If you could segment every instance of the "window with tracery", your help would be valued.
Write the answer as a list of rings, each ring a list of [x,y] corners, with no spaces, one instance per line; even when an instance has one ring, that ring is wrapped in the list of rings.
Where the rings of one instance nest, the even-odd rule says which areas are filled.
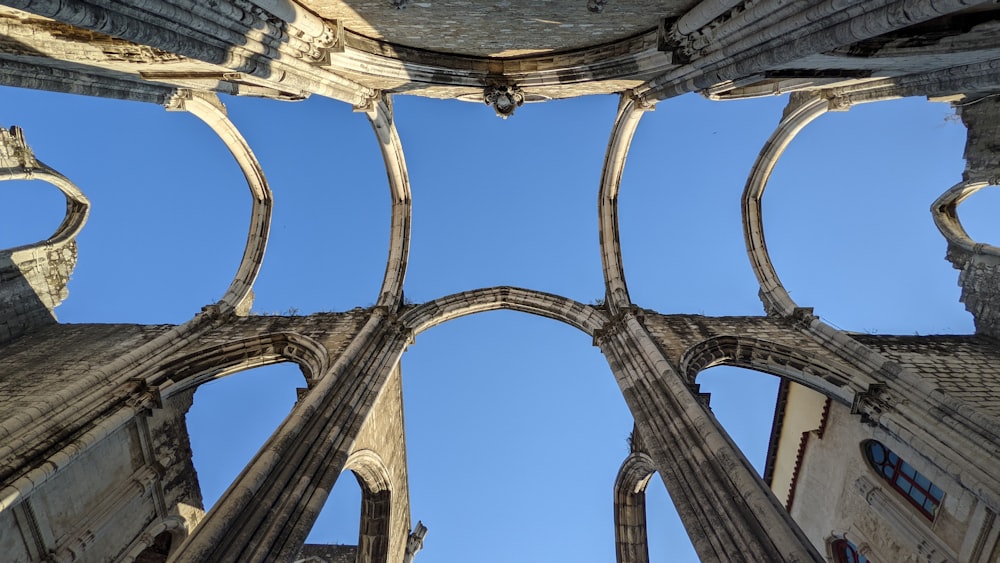
[[[859,553],[857,547],[847,539],[837,539],[832,544],[832,549],[835,563],[871,563],[869,559]]]
[[[878,441],[868,440],[864,446],[866,457],[877,473],[914,506],[928,519],[933,520],[943,497],[943,491],[896,454]]]

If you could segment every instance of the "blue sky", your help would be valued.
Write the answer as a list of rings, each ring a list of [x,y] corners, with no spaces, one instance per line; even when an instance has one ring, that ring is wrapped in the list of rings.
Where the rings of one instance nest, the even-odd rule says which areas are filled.
[[[614,559],[611,490],[632,422],[604,359],[585,334],[552,321],[506,311],[456,320],[420,335],[402,360],[413,519],[430,528],[418,562],[607,561]],[[964,130],[949,106],[911,98],[825,115],[800,134],[776,169],[764,200],[765,228],[776,269],[794,299],[841,329],[874,333],[970,333],[973,322],[958,301],[957,272],[944,260],[945,246],[928,213],[930,202],[961,178]],[[92,201],[91,219],[78,239],[80,250],[68,300],[56,311],[62,322],[180,323],[221,296],[239,262],[249,219],[249,196],[241,174],[221,143],[195,117],[149,105],[0,88],[3,125],[20,124],[38,157],[76,182]],[[505,284],[558,293],[589,304],[602,296],[596,205],[599,174],[618,97],[600,96],[527,105],[505,122],[481,104],[397,96],[394,107],[412,184],[414,216],[406,298],[418,303],[466,289]],[[721,103],[690,95],[664,102],[643,118],[628,159],[619,200],[626,278],[634,303],[666,313],[753,315],[762,313],[739,222],[739,200],[747,172],[779,119],[784,97]],[[389,200],[383,163],[367,120],[344,104],[319,98],[297,103],[225,98],[231,116],[261,161],[277,201],[266,259],[257,286],[254,310],[264,313],[336,311],[374,304],[388,247]],[[291,407],[302,379],[294,365],[253,370],[201,388],[189,417],[196,464],[208,502],[215,499]],[[742,370],[715,367],[700,378],[716,414],[758,468],[763,464],[777,380]],[[0,247],[29,243],[49,236],[63,216],[62,196],[53,187],[10,181],[0,189],[0,209],[19,209],[0,222]],[[661,483],[655,478],[647,495],[653,561],[696,560]],[[359,491],[352,477],[343,476],[314,530],[313,541],[355,543]],[[997,195],[986,190],[965,202],[959,213],[972,238],[998,244]]]

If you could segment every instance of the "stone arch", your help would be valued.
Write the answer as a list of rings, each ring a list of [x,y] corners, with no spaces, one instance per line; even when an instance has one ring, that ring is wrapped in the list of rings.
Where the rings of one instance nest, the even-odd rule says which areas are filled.
[[[633,451],[624,461],[616,477],[614,488],[614,514],[617,563],[649,563],[645,500],[645,489],[656,470],[654,461],[649,455],[640,451]],[[633,430],[633,441],[636,435]]]
[[[775,131],[764,145],[750,172],[742,197],[742,220],[745,242],[752,267],[760,286],[760,297],[768,314],[791,315],[797,306],[780,281],[767,249],[764,234],[762,210],[762,198],[773,169],[789,144],[804,127],[828,111],[830,101],[821,97],[815,97],[793,107],[794,97]]]
[[[184,355],[165,364],[154,379],[153,385],[166,385],[162,390],[163,396],[169,396],[219,378],[252,368],[288,361],[298,364],[302,370],[308,386],[312,387],[327,371],[329,362],[327,351],[323,345],[306,336],[294,333],[279,332],[256,336],[207,347]]]
[[[374,563],[384,563],[388,561],[390,542],[390,527],[392,513],[403,507],[393,507],[395,500],[390,472],[378,454],[370,449],[354,451],[347,459],[345,469],[352,471],[357,479],[362,491],[361,508],[361,520],[359,528],[358,551],[357,560]]]
[[[970,196],[984,188],[996,185],[996,181],[971,181],[965,180],[955,185],[942,194],[930,207],[935,224],[944,237],[948,240],[949,245],[953,245],[969,253],[1000,257],[1000,248],[989,244],[976,242],[969,236],[963,227],[957,213],[957,207]]]
[[[0,129],[0,149],[5,154],[0,154],[0,182],[12,180],[38,180],[49,184],[61,191],[66,200],[66,212],[63,219],[52,235],[42,241],[16,247],[3,251],[5,255],[35,247],[55,247],[64,245],[72,241],[81,231],[87,220],[90,208],[89,201],[80,189],[67,178],[36,159],[26,143],[23,132],[19,127],[12,127],[9,131]]]
[[[15,337],[35,327],[55,323],[54,309],[68,296],[67,284],[76,263],[77,254],[75,239],[86,223],[91,204],[79,188],[68,179],[35,158],[20,128],[12,126],[10,130],[0,128],[0,182],[11,180],[39,180],[55,187],[64,195],[66,202],[65,215],[53,233],[44,240],[0,251],[0,279],[4,279],[0,311],[0,339]]]
[[[403,302],[403,284],[407,266],[412,212],[411,201],[411,190],[401,142],[394,121],[392,107],[388,99],[384,98],[373,104],[371,109],[366,112],[377,139],[384,160],[389,183],[391,202],[391,225],[388,257],[384,278],[376,304],[395,311]]]
[[[758,338],[726,335],[720,335],[700,342],[687,349],[680,358],[680,373],[690,384],[694,384],[698,374],[702,371],[715,366],[724,365],[745,368],[791,380],[849,405],[854,393],[850,390],[851,375],[821,359],[795,348]]]
[[[408,310],[400,317],[399,322],[408,330],[416,334],[453,319],[477,313],[503,309],[525,312],[553,319],[573,326],[592,336],[607,322],[606,315],[596,308],[565,297],[538,291],[507,286],[497,286],[449,295],[420,305]]]
[[[767,314],[790,316],[800,307],[791,297],[778,276],[767,249],[764,232],[762,212],[762,198],[773,169],[791,142],[805,127],[827,112],[844,112],[857,105],[891,100],[914,94],[903,86],[889,86],[872,84],[849,88],[832,89],[810,94],[804,99],[801,94],[793,94],[778,126],[763,146],[749,174],[741,200],[742,221],[745,243],[752,268],[760,286],[759,294]],[[946,237],[952,240],[946,229],[958,236],[959,231],[964,234],[954,212],[954,206],[987,184],[971,182],[964,188],[960,188],[965,181],[948,191],[931,206],[935,221]]]
[[[602,170],[598,201],[600,250],[606,290],[606,300],[609,310],[613,313],[631,303],[625,278],[621,248],[618,218],[618,195],[622,174],[629,148],[643,113],[652,108],[626,95],[622,95],[612,130]]]
[[[187,111],[202,121],[216,133],[231,153],[245,176],[252,197],[251,220],[244,253],[233,280],[218,304],[221,312],[225,313],[242,308],[249,309],[252,288],[261,267],[269,234],[273,200],[272,194],[259,162],[246,141],[232,122],[228,119],[225,108],[214,93],[182,91],[167,103],[167,109]]]

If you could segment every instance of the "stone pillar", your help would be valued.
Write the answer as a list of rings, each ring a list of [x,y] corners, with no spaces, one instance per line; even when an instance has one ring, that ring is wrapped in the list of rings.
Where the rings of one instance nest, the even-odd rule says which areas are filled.
[[[633,309],[623,311],[594,337],[607,358],[635,420],[637,428],[668,490],[699,557],[706,561],[819,561],[823,559],[776,499],[713,416],[694,395],[654,342]]]
[[[298,404],[178,551],[175,562],[223,561],[260,562],[291,559],[297,554],[337,479],[345,467],[353,443],[410,338],[383,309],[376,308],[363,329],[311,391]]]

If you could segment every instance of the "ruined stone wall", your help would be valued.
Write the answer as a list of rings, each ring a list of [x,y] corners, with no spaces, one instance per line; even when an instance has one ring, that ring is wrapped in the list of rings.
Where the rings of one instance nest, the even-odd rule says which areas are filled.
[[[352,449],[353,452],[369,450],[377,453],[389,471],[389,475],[392,483],[392,509],[389,528],[390,546],[390,561],[402,561],[410,528],[410,511],[405,433],[402,397],[402,379],[398,367],[386,383],[383,390],[373,406],[371,414],[366,420]]]
[[[44,403],[45,397],[54,394],[62,387],[72,382],[79,374],[99,369],[121,355],[152,339],[170,327],[165,325],[61,324],[46,327],[0,347],[0,357],[4,358],[0,366],[0,427],[4,426],[3,418]]]
[[[996,386],[1000,378],[1000,341],[986,336],[910,336],[854,335],[855,339],[937,385],[940,390],[960,400],[971,408],[1000,422],[1000,389]]]
[[[43,246],[14,252],[0,252],[0,343],[11,340],[36,328],[56,323],[53,309],[68,296],[66,286],[76,262],[77,253],[76,244],[71,242],[58,248],[51,248]]]
[[[137,413],[135,417],[99,441],[33,491],[10,510],[0,513],[0,551],[4,561],[15,562],[39,561],[51,553],[56,560],[103,561],[115,560],[125,554],[140,536],[153,525],[171,520],[177,523],[174,533],[182,540],[186,527],[195,525],[202,514],[200,491],[195,477],[184,419],[191,402],[191,392],[167,401],[163,408]]]
[[[793,328],[791,321],[769,317],[709,317],[698,315],[664,315],[651,311],[644,311],[643,322],[650,332],[658,341],[671,358],[680,359],[684,352],[700,342],[716,337],[729,335],[750,337],[765,340],[797,349],[803,352],[819,356],[829,354],[822,346]]]
[[[987,334],[1000,339],[1000,257],[990,252],[971,252],[949,243],[947,258],[960,273],[958,283],[962,289],[961,300],[975,319],[977,333]],[[967,128],[967,139],[964,156],[967,164],[962,178],[969,181],[987,181],[994,186],[1000,183],[1000,100],[995,95],[973,94],[966,100],[957,104],[958,112]],[[984,244],[1000,245],[1000,241],[975,241]]]
[[[192,389],[164,400],[164,407],[150,411],[148,422],[152,453],[159,468],[165,504],[169,512],[178,515],[191,526],[195,526],[204,514],[204,507],[199,483],[192,459],[192,452],[186,420],[186,416],[193,402],[193,397],[196,389]]]

